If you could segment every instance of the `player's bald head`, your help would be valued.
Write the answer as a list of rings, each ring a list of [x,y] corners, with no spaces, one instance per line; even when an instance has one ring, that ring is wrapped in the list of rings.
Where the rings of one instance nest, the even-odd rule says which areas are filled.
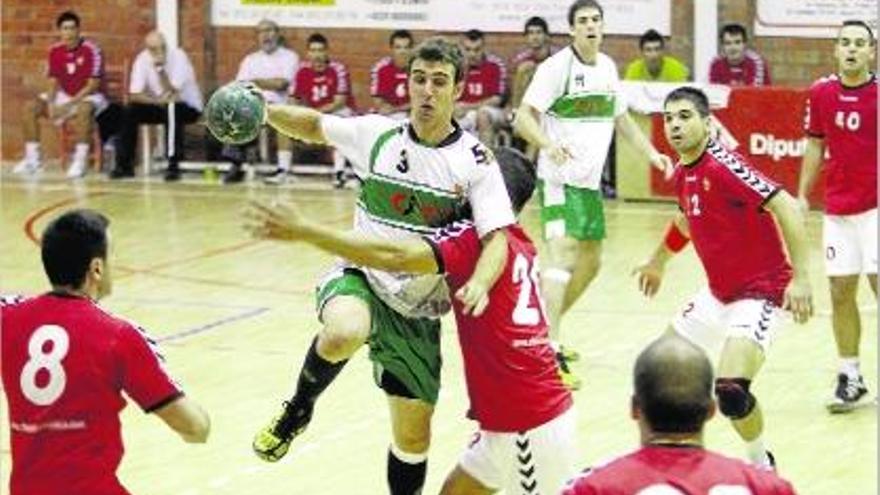
[[[164,47],[165,43],[165,39],[161,32],[157,30],[151,30],[145,37],[145,45],[149,48],[157,48]]]
[[[637,358],[634,368],[634,402],[653,431],[668,433],[694,433],[700,431],[704,422],[708,419],[712,401],[713,373],[710,361],[702,350],[683,338],[675,334],[668,334],[657,339],[647,346]]]

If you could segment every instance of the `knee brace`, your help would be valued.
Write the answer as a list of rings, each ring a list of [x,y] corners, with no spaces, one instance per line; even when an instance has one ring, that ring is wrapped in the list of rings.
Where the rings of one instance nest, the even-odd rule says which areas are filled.
[[[741,419],[749,415],[754,408],[756,403],[756,399],[749,390],[751,380],[740,378],[719,378],[715,380],[715,394],[719,404],[719,408],[722,414],[727,417],[734,420]]]

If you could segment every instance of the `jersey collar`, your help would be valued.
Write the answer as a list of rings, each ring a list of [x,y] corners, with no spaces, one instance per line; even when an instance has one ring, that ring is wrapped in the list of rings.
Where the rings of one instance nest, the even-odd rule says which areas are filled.
[[[448,135],[439,143],[436,145],[431,145],[422,141],[415,131],[411,123],[407,123],[407,131],[411,140],[423,146],[433,148],[439,148],[451,145],[460,139],[463,133],[463,132],[459,124],[453,119],[451,122],[453,126],[453,131]]]
[[[861,84],[854,86],[849,86],[843,83],[842,77],[838,74],[838,81],[841,87],[846,90],[856,90],[861,88],[876,83],[876,73],[871,72],[867,81]]]

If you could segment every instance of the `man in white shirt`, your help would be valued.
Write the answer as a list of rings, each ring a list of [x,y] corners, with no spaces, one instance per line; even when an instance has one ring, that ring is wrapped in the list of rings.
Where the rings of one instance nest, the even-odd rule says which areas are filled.
[[[162,34],[154,30],[145,37],[146,48],[140,52],[133,63],[129,89],[129,100],[123,120],[116,168],[110,174],[111,180],[135,176],[133,166],[139,126],[142,122],[166,125],[168,167],[165,174],[165,181],[175,181],[180,179],[179,162],[183,156],[183,125],[195,122],[200,117],[203,107],[202,95],[197,83],[193,67],[187,55],[178,47],[168,48]]]
[[[259,49],[247,55],[240,64],[236,80],[251,82],[260,89],[265,100],[271,104],[283,104],[287,101],[286,92],[299,64],[299,57],[297,53],[283,46],[278,24],[265,18],[258,23],[257,30]],[[245,179],[241,166],[249,147],[255,145],[256,141],[238,146],[224,146],[223,156],[232,160],[232,166],[224,178],[224,183],[237,183]],[[281,133],[275,133],[277,140],[277,157],[278,171],[282,171],[286,177],[292,165],[292,140]]]

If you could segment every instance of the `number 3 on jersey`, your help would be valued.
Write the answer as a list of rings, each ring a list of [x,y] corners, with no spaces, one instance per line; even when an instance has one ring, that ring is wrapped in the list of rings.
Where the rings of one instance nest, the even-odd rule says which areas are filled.
[[[47,406],[56,401],[62,394],[66,385],[66,376],[65,371],[61,364],[61,360],[67,355],[69,348],[69,336],[65,329],[56,325],[43,325],[36,330],[28,341],[28,352],[29,358],[23,367],[20,377],[20,385],[23,395],[34,404],[41,406]],[[42,388],[37,382],[38,375],[44,375],[48,374],[48,380]],[[51,344],[50,352],[44,352],[47,343]],[[39,372],[45,370],[44,374]]]
[[[545,314],[544,303],[539,290],[538,264],[536,258],[531,266],[528,259],[521,254],[517,254],[513,266],[512,280],[514,284],[519,284],[520,288],[512,318],[513,322],[518,325],[531,326],[539,324]],[[530,306],[532,293],[539,303],[538,307]]]

